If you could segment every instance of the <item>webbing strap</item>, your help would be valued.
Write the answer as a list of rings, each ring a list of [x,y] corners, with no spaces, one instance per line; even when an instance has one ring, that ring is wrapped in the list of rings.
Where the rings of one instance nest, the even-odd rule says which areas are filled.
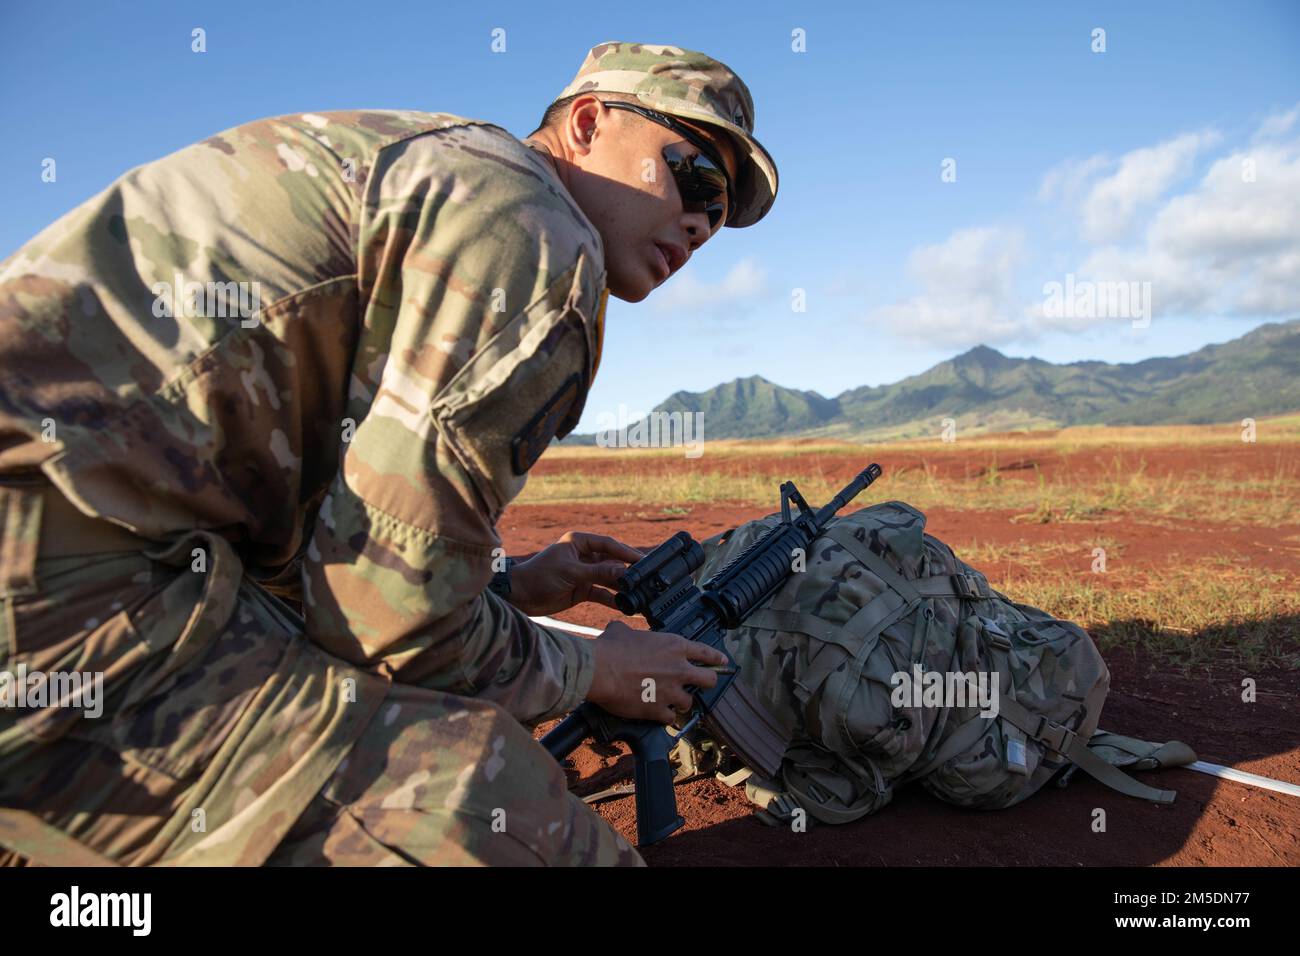
[[[907,602],[894,591],[886,589],[860,608],[841,628],[850,638],[850,646],[845,649],[848,659],[860,664],[870,656],[885,629],[911,612],[914,605]],[[810,666],[800,676],[794,687],[803,693],[802,701],[806,702],[821,686],[831,672],[844,663],[844,658],[823,650],[812,659]]]
[[[913,580],[912,584],[923,597],[955,597],[969,600],[990,598],[992,594],[986,583],[971,573],[961,572],[953,575],[939,575]]]
[[[910,605],[917,603],[921,596],[914,584],[905,578],[864,543],[854,536],[846,524],[833,524],[823,532],[843,547],[870,571],[879,578]]]
[[[864,605],[842,626],[810,613],[764,607],[751,613],[745,620],[744,624],[772,630],[802,633],[822,642],[840,647],[850,659],[865,658],[870,652],[883,629],[910,611],[910,606],[886,590]],[[830,671],[842,663],[842,658],[823,652],[814,656],[811,665],[800,678],[798,685],[809,697],[821,685]]]
[[[1096,753],[1099,748],[1117,751],[1132,758],[1128,760],[1122,759],[1114,763],[1105,760],[1115,766],[1124,767],[1131,766],[1140,770],[1186,766],[1196,762],[1197,756],[1189,746],[1180,741],[1152,742],[1113,733],[1099,728],[1088,742],[1089,751]]]
[[[834,644],[842,648],[852,656],[862,641],[843,626],[827,621],[812,613],[761,607],[745,618],[744,625],[779,631],[797,632],[810,636],[824,643]]]
[[[972,746],[983,734],[987,728],[987,721],[993,719],[976,716],[970,719],[960,726],[946,738],[933,757],[910,770],[897,782],[899,786],[917,778],[922,777]]]
[[[910,602],[915,596],[926,597],[955,597],[965,599],[987,599],[993,596],[992,589],[975,574],[968,572],[911,579],[905,578],[863,542],[854,536],[847,525],[833,524],[822,533],[832,538],[893,589]]]
[[[118,863],[90,848],[30,812],[11,808],[0,807],[0,846],[12,850],[37,865],[61,867],[119,867]]]
[[[1110,788],[1127,795],[1159,803],[1174,803],[1176,791],[1162,790],[1142,784],[1106,762],[1102,758],[1088,750],[1087,742],[1065,727],[1037,714],[1033,714],[1017,701],[1005,696],[999,702],[1000,715],[1031,737],[1066,757],[1095,779]]]

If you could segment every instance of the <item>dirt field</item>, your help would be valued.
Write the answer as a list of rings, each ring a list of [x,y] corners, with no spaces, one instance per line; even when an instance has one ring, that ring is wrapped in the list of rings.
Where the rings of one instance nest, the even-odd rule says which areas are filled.
[[[1248,444],[1206,429],[1188,431],[1163,445],[1156,430],[1127,429],[1119,445],[1059,434],[993,437],[957,447],[886,445],[857,450],[819,445],[737,446],[687,462],[678,453],[556,449],[540,462],[524,494],[499,524],[508,554],[530,555],[569,530],[596,531],[648,549],[680,529],[702,538],[776,510],[777,482],[794,478],[814,507],[870,461],[879,461],[887,475],[846,510],[895,497],[926,511],[929,531],[986,573],[995,588],[1086,626],[1103,649],[1113,678],[1101,726],[1152,740],[1181,739],[1203,759],[1300,785],[1300,441]],[[1017,807],[993,812],[958,810],[913,787],[899,792],[890,806],[855,824],[796,832],[763,826],[742,792],[708,778],[677,787],[685,828],[643,855],[653,865],[901,865],[980,864],[1300,865],[1300,799],[1178,770],[1140,776],[1147,782],[1179,791],[1176,804],[1164,808],[1113,793],[1079,772],[1066,789],[1045,789]],[[589,744],[575,755],[570,776],[575,792],[588,793],[631,779],[632,759],[619,749],[599,752]],[[626,798],[597,805],[597,812],[634,842],[634,802]],[[598,628],[618,614],[587,603],[557,617]],[[734,499],[691,500],[721,481],[737,489]],[[1241,701],[1242,679],[1256,680],[1257,701]],[[1092,832],[1093,809],[1107,812],[1107,832]],[[667,493],[653,501],[628,493],[656,486]],[[1105,573],[1094,571],[1097,546],[1106,549]]]

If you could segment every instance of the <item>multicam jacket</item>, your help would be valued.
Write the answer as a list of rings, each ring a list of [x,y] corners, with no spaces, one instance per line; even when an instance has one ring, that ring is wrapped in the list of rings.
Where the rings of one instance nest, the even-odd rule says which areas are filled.
[[[590,642],[542,627],[486,589],[500,542],[494,524],[549,441],[575,426],[599,363],[606,289],[601,238],[564,188],[549,161],[494,124],[441,113],[366,111],[293,115],[248,123],[135,169],[43,231],[0,265],[0,476],[38,469],[82,510],[159,541],[187,529],[214,530],[234,544],[251,576],[292,582],[310,640],[355,665],[384,665],[402,682],[495,700],[526,724],[570,709],[583,699],[593,677]]]

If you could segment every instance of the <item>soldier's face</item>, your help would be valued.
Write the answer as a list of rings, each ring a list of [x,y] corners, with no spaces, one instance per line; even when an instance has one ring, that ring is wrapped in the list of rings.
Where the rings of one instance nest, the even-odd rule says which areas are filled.
[[[690,157],[700,151],[676,132],[630,111],[604,108],[595,102],[587,115],[578,114],[566,129],[576,138],[569,144],[575,165],[583,171],[570,183],[575,199],[602,235],[610,293],[630,303],[640,301],[677,271],[697,248],[710,238],[710,224],[705,212],[684,210],[680,193],[661,151],[671,144]],[[730,139],[699,124],[685,123],[713,143],[735,183],[737,168],[736,152]],[[585,142],[585,133],[594,130],[590,143]]]

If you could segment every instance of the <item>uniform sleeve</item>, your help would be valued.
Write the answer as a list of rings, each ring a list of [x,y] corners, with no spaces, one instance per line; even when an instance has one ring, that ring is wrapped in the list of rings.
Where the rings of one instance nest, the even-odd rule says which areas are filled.
[[[605,280],[599,237],[552,177],[509,135],[492,127],[454,127],[387,148],[376,161],[359,225],[358,280],[366,313],[350,384],[348,408],[355,412],[356,430],[341,448],[341,467],[322,505],[303,563],[303,602],[308,634],[327,649],[355,662],[385,663],[402,682],[494,700],[526,724],[562,713],[582,702],[594,674],[590,641],[536,625],[524,614],[486,589],[501,542],[494,527],[503,509],[524,487],[527,471],[556,434],[565,435],[577,423],[599,356],[598,307]]]

